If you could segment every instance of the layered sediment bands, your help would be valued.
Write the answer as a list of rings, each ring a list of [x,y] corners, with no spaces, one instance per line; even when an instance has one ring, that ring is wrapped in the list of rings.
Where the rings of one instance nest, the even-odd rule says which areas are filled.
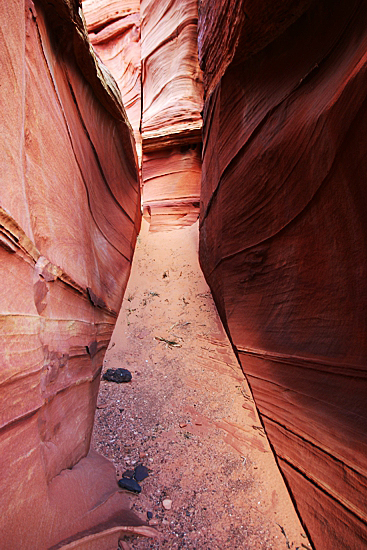
[[[137,525],[137,519],[124,510],[126,504],[118,492],[113,469],[107,460],[88,451],[103,357],[114,326],[126,284],[140,219],[140,201],[136,158],[130,129],[115,82],[99,65],[90,48],[77,2],[36,2],[17,0],[1,4],[2,38],[0,53],[2,62],[0,159],[2,172],[0,220],[1,311],[0,315],[1,349],[0,393],[1,397],[0,446],[2,481],[0,507],[3,511],[1,545],[5,550],[17,547],[44,549],[79,536],[93,528],[96,533],[110,526]]]
[[[145,215],[151,220],[151,230],[167,229],[179,226],[189,225],[197,220],[200,194],[200,162],[202,91],[202,75],[198,64],[197,49],[197,2],[193,0],[142,0],[141,5],[141,15],[142,19],[141,38],[143,101],[142,121],[143,161],[142,177],[143,181],[143,200]]]
[[[144,151],[160,148],[164,145],[182,145],[181,134],[187,144],[190,134],[192,140],[196,142],[201,140],[202,78],[197,56],[197,0],[142,0],[141,5],[142,26],[141,31],[142,76],[143,90],[143,112],[142,127]]]
[[[364,136],[367,119],[367,17],[364,1],[334,3],[328,0],[314,4],[292,24],[266,39],[263,49],[252,56],[253,46],[243,49],[243,35],[252,18],[238,22],[235,5],[223,31],[222,3],[200,3],[199,42],[208,94],[205,102],[200,252],[201,265],[213,291],[221,316],[237,349],[268,434],[299,511],[317,549],[362,548],[367,544],[366,514],[367,428],[365,400],[366,390],[367,327],[366,322],[367,229],[365,212],[367,157]],[[223,53],[219,51],[221,33],[232,32],[238,37]],[[257,3],[266,13],[286,3]],[[294,11],[284,15],[291,21]],[[256,22],[253,36],[256,43]]]
[[[196,222],[199,216],[201,171],[201,144],[189,144],[183,146],[164,149],[143,154],[143,176],[144,186],[143,191],[144,203],[144,215],[150,222],[150,232],[175,227],[183,227]]]
[[[133,129],[139,158],[141,158],[141,136],[140,132],[141,112],[141,66],[140,43],[140,0],[106,2],[105,0],[84,0],[83,5],[83,10],[87,23],[90,40],[97,54],[113,75],[119,87],[126,112]]]

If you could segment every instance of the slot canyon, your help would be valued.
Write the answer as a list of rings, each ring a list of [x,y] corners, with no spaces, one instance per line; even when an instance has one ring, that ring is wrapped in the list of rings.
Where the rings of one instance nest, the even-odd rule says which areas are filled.
[[[367,152],[367,6],[365,0],[14,0],[1,3],[1,136],[0,253],[1,258],[0,369],[1,550],[111,550],[146,549],[361,550],[367,547],[367,385]],[[105,379],[110,368],[129,369],[133,380],[120,384]],[[120,478],[136,483],[138,466],[147,472],[136,495],[121,487]]]

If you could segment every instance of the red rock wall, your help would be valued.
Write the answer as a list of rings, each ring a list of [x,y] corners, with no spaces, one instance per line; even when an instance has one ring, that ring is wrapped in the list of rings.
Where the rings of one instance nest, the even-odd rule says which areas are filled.
[[[135,0],[83,0],[83,10],[87,23],[90,40],[97,54],[113,75],[119,87],[126,112],[133,129],[138,155],[141,160],[141,135],[140,131],[141,115],[141,63],[140,40],[140,0]]]
[[[110,539],[116,547],[119,526],[137,521],[124,512],[126,504],[118,492],[114,471],[110,463],[94,453],[88,453],[103,357],[114,326],[127,280],[140,219],[140,199],[136,160],[131,134],[116,87],[110,76],[99,67],[90,51],[77,2],[48,1],[47,19],[41,2],[16,0],[0,4],[2,30],[0,52],[2,63],[0,157],[2,180],[0,195],[1,346],[0,357],[0,446],[2,490],[0,500],[2,514],[1,549],[19,548],[46,549],[93,527],[97,532],[111,526]],[[88,549],[107,547],[101,538],[96,547],[91,540]]]
[[[144,213],[151,221],[150,230],[159,230],[189,225],[198,219],[199,207],[201,158],[200,145],[201,141],[202,77],[198,64],[197,51],[197,0],[141,0],[141,16],[142,20],[141,35],[143,105],[142,118],[143,160],[142,172]]]
[[[269,437],[302,518],[317,549],[363,549],[367,544],[366,514],[367,434],[366,408],[367,308],[367,263],[366,184],[367,162],[365,131],[367,124],[367,12],[365,2],[324,0],[308,6],[308,2],[234,2],[200,0],[199,46],[206,90],[204,125],[200,252],[201,265],[214,294],[221,316],[237,349]],[[281,21],[267,18],[284,9]],[[237,18],[244,5],[249,12],[243,20]]]

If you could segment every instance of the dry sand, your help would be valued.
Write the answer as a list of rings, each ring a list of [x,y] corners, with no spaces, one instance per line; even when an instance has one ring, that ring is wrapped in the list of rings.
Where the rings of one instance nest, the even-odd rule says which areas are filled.
[[[122,367],[130,370],[134,379],[124,385],[102,380],[92,445],[115,464],[118,480],[125,470],[142,463],[149,468],[150,476],[141,482],[142,493],[130,496],[132,509],[157,530],[158,539],[126,537],[120,544],[123,549],[172,548],[206,550],[223,549],[302,549],[311,548],[296,514],[259,419],[250,391],[218,316],[211,294],[200,269],[197,256],[198,225],[172,231],[150,233],[148,223],[143,221],[129,282],[116,328],[105,359],[104,370]],[[172,501],[171,509],[166,509],[162,503],[166,500]],[[147,511],[152,513],[152,519],[147,521]]]

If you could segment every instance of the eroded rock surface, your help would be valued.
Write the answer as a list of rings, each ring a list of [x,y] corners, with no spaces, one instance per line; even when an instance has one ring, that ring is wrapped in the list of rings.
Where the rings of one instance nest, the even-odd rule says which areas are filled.
[[[142,154],[142,181],[144,210],[146,218],[151,222],[151,231],[157,231],[190,225],[196,221],[199,213],[201,150],[202,73],[199,67],[197,53],[197,23],[198,17],[196,0],[146,0],[140,1],[106,2],[99,0],[84,0],[83,5],[91,41],[96,52],[115,77],[120,89],[127,113],[133,128],[139,159]]]
[[[99,57],[112,73],[119,87],[126,112],[133,129],[139,158],[141,158],[141,135],[140,131],[141,113],[141,63],[140,40],[140,0],[111,1],[101,0],[84,0],[83,9],[87,23],[90,40]]]
[[[367,543],[366,515],[367,427],[365,407],[367,340],[365,279],[367,274],[366,245],[366,157],[367,14],[364,2],[294,2],[210,2],[200,0],[199,48],[207,93],[204,116],[203,171],[200,259],[223,320],[237,349],[267,431],[302,518],[317,549],[364,548]],[[276,15],[284,9],[281,22]],[[239,18],[245,3],[245,17]]]
[[[110,75],[98,63],[90,48],[78,3],[69,1],[37,2],[17,0],[1,3],[1,40],[2,80],[0,91],[2,113],[0,158],[2,173],[0,221],[1,311],[0,315],[1,345],[0,393],[1,397],[0,444],[2,483],[0,506],[2,513],[1,546],[4,550],[18,547],[40,549],[63,546],[63,541],[86,536],[88,550],[116,543],[120,532],[141,522],[126,510],[126,504],[118,490],[112,465],[95,453],[88,453],[103,357],[114,326],[126,284],[140,220],[140,199],[136,158],[131,133],[116,85]],[[90,531],[105,531],[110,530],[95,543]]]
[[[142,0],[141,5],[141,14],[142,20],[141,35],[143,103],[142,123],[143,157],[142,177],[143,183],[143,203],[146,216],[151,222],[151,231],[193,224],[197,220],[199,211],[201,156],[200,145],[201,141],[202,77],[197,58],[197,2],[193,0]]]
[[[142,28],[141,33],[142,74],[143,92],[143,109],[142,132],[145,151],[172,145],[187,143],[190,139],[195,142],[201,141],[202,77],[197,58],[197,0],[142,0],[141,5]]]

